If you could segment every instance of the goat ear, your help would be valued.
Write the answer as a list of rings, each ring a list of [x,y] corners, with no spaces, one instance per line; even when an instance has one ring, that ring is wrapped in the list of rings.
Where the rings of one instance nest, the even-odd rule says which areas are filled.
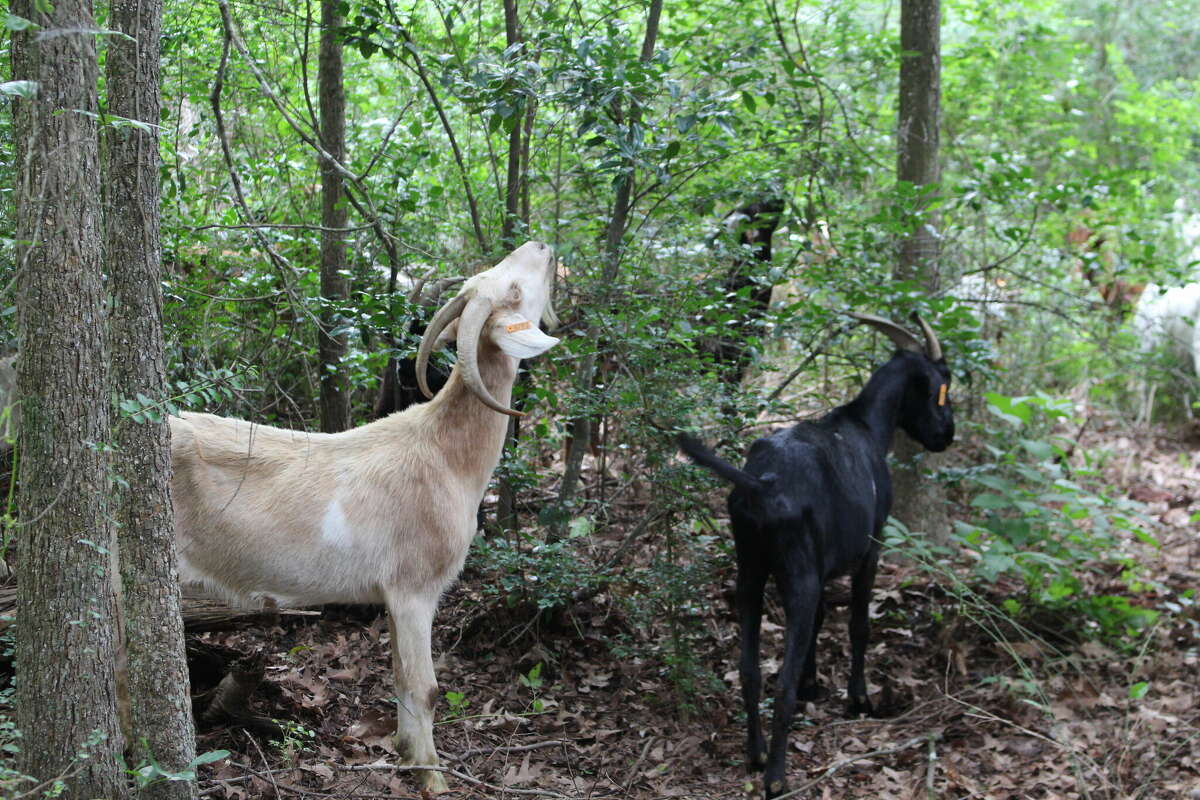
[[[458,319],[455,319],[443,329],[435,340],[433,346],[433,350],[439,350],[444,348],[457,341]]]
[[[493,336],[496,343],[505,354],[518,359],[531,358],[544,352],[559,342],[558,338],[548,336],[540,331],[535,323],[516,313],[497,314],[493,319]]]

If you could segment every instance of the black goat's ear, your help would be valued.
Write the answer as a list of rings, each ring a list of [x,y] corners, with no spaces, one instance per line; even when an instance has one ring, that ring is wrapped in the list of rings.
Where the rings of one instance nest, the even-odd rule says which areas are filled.
[[[846,312],[848,316],[863,324],[869,325],[885,335],[899,348],[923,354],[925,350],[920,341],[908,331],[890,320],[871,315],[854,312]]]

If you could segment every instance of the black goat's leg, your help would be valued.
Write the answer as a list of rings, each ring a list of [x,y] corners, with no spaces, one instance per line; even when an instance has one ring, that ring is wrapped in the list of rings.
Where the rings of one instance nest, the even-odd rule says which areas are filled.
[[[849,626],[849,633],[851,641],[851,668],[848,689],[849,706],[848,712],[852,717],[861,714],[873,715],[874,711],[869,699],[864,672],[865,655],[870,631],[869,608],[878,562],[878,551],[870,553],[858,571],[852,576],[851,611]]]
[[[803,701],[818,701],[824,699],[827,694],[824,688],[817,682],[816,673],[816,659],[817,641],[824,619],[824,592],[818,600],[813,625],[811,638],[804,664],[804,668],[801,676],[798,694],[799,699]]]
[[[816,611],[821,595],[821,582],[816,574],[793,574],[778,582],[783,595],[787,619],[784,661],[779,673],[772,723],[772,735],[764,780],[767,798],[772,798],[786,791],[786,762],[789,732],[796,709],[799,678],[812,640]]]
[[[762,770],[766,763],[766,747],[761,725],[759,708],[762,686],[760,659],[760,634],[765,584],[767,575],[760,560],[740,559],[737,580],[736,601],[741,633],[740,675],[742,694],[747,720],[746,762],[748,771]]]

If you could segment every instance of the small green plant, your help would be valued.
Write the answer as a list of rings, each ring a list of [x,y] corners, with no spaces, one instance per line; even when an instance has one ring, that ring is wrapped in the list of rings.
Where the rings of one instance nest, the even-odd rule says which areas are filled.
[[[313,745],[316,737],[316,732],[292,720],[277,721],[283,732],[283,737],[278,740],[274,740],[270,743],[279,749],[285,763],[292,766],[300,754]]]
[[[531,710],[537,713],[543,711],[545,707],[544,701],[539,696],[539,691],[542,687],[544,682],[540,675],[543,665],[540,661],[535,665],[525,674],[518,673],[519,682],[525,687],[531,690],[533,697],[530,706]]]
[[[192,781],[196,779],[196,768],[202,765],[212,763],[228,756],[230,751],[224,750],[214,750],[196,756],[185,769],[175,772],[163,769],[153,757],[148,758],[147,762],[130,771],[139,788],[165,781]],[[143,739],[143,747],[147,743]]]
[[[447,720],[459,719],[465,716],[469,707],[471,704],[470,700],[466,698],[464,693],[455,691],[446,691],[445,698],[449,707],[449,711],[446,715]]]

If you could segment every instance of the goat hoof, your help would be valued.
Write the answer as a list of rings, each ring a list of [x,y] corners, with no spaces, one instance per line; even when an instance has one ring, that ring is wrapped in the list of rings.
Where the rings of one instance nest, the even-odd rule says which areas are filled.
[[[748,773],[760,772],[765,769],[768,759],[765,743],[750,743],[747,748],[746,767]]]
[[[869,717],[875,717],[876,715],[873,707],[868,698],[864,697],[860,699],[852,698],[848,708],[848,716],[852,718],[856,718],[864,714]]]
[[[440,772],[427,771],[419,774],[419,781],[421,788],[422,794],[435,795],[447,792],[449,789],[443,774]]]
[[[779,779],[770,782],[765,785],[765,797],[769,800],[785,793],[787,789],[786,783],[783,779]]]

